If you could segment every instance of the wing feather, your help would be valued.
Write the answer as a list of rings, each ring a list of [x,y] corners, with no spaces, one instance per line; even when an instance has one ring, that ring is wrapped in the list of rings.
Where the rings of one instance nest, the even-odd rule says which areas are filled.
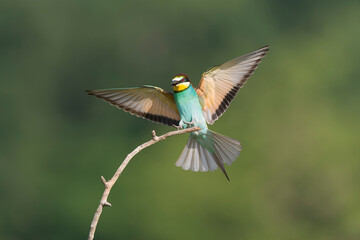
[[[147,119],[151,121],[171,126],[179,124],[180,116],[175,103],[174,100],[173,94],[157,87],[147,86],[142,86],[144,87],[116,89],[94,90],[90,90],[86,92],[90,95],[93,95],[106,101],[120,109],[129,112],[134,115]]]
[[[250,53],[242,56],[241,56],[219,66],[216,66],[203,73],[200,83],[196,90],[200,100],[203,110],[204,116],[208,124],[213,124],[226,110],[238,91],[252,74],[257,67],[261,60],[269,50],[269,45]]]

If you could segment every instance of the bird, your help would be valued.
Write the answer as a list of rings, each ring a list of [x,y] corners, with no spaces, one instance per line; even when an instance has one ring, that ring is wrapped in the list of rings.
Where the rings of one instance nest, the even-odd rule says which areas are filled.
[[[240,156],[241,146],[239,141],[210,130],[208,124],[212,125],[219,117],[223,115],[239,90],[253,73],[262,59],[270,49],[269,44],[254,51],[236,58],[220,65],[217,65],[204,72],[197,87],[194,87],[185,73],[177,74],[172,78],[171,85],[173,89],[173,93],[166,91],[159,87],[148,85],[132,88],[119,88],[95,90],[87,90],[88,95],[93,95],[108,102],[116,107],[139,117],[158,123],[182,129],[193,127],[197,127],[201,129],[191,132],[187,142],[182,152],[175,165],[185,170],[191,170],[195,172],[215,171],[219,167],[229,182],[230,180],[225,169],[225,164],[230,165]]]

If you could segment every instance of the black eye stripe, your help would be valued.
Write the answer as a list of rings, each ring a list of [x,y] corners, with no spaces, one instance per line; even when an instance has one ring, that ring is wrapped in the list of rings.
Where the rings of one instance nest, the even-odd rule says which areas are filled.
[[[186,77],[188,76],[182,75],[177,75],[173,78],[172,82],[173,81],[172,85],[174,86],[179,84],[184,83],[190,82],[190,80]]]

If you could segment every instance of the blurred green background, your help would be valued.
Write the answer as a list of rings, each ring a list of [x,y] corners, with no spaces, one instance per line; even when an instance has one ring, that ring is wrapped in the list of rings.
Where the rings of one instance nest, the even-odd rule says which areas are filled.
[[[103,190],[100,175],[110,178],[129,152],[150,138],[152,128],[161,134],[173,129],[137,118],[85,93],[86,89],[129,87],[151,84],[170,90],[170,79],[177,73],[187,73],[196,86],[203,70],[269,44],[272,49],[226,112],[210,129],[241,141],[243,148],[240,158],[227,170],[231,180],[229,184],[220,171],[209,173],[188,172],[174,166],[186,142],[187,136],[176,136],[146,149],[132,160],[111,192],[109,200],[114,206],[104,210],[96,234],[95,239],[215,239],[295,239],[360,240],[360,140],[359,135],[360,105],[360,1],[288,1],[282,0],[186,1],[50,1],[2,0],[0,4],[0,102],[1,110],[0,127],[0,239],[8,240],[27,239],[85,239],[94,213]]]

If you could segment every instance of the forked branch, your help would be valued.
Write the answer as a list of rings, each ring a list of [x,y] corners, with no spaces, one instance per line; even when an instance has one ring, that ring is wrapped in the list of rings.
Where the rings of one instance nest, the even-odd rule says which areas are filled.
[[[178,135],[194,131],[201,130],[197,127],[180,130],[169,132],[165,134],[160,136],[156,136],[154,129],[152,132],[152,139],[144,143],[136,148],[129,154],[127,156],[116,171],[113,177],[107,182],[103,176],[100,176],[105,188],[99,204],[92,220],[89,233],[88,240],[93,240],[96,228],[104,206],[111,206],[107,199],[110,193],[111,189],[123,171],[132,158],[143,149],[148,147],[154,144],[171,136]]]

